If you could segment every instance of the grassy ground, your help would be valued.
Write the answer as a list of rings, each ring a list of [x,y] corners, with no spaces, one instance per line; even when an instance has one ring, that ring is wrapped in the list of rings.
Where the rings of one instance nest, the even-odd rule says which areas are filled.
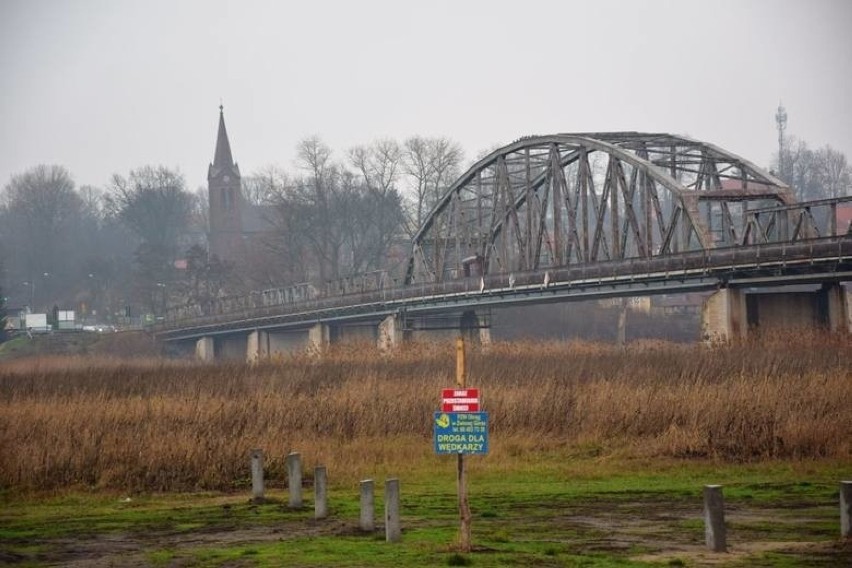
[[[491,468],[488,458],[468,458],[474,549],[468,556],[455,553],[458,523],[453,458],[435,457],[432,464],[401,477],[403,538],[401,544],[384,543],[382,512],[382,478],[376,478],[377,531],[366,535],[358,530],[358,487],[351,483],[331,483],[329,519],[313,520],[312,493],[307,481],[304,509],[290,510],[281,480],[271,480],[267,504],[251,504],[248,492],[134,495],[102,492],[18,497],[5,493],[0,518],[0,563],[24,566],[426,566],[449,565],[504,566],[852,566],[852,542],[840,542],[837,481],[849,474],[849,463],[831,461],[775,462],[738,466],[702,461],[580,458],[564,453],[544,453],[518,459],[512,467]],[[714,554],[704,548],[701,489],[706,482],[724,484],[730,553]]]
[[[364,348],[343,349],[320,358],[304,356],[252,366],[241,364],[201,365],[186,361],[82,357],[18,359],[0,364],[0,564],[22,566],[519,566],[852,566],[852,544],[839,541],[838,481],[852,478],[851,337],[797,334],[743,345],[709,347],[644,344],[623,349],[593,344],[504,344],[469,353],[469,385],[481,387],[484,408],[490,413],[490,454],[468,459],[475,551],[456,555],[457,519],[454,458],[432,454],[431,424],[441,388],[453,384],[453,346],[420,345],[387,356]],[[358,480],[372,477],[377,483],[377,513],[383,511],[381,484],[391,475],[402,481],[402,543],[384,543],[382,527],[367,535],[358,530]],[[310,504],[313,466],[329,467],[331,517],[314,521],[311,506],[294,512],[287,507],[284,458],[291,450],[301,451],[306,468],[306,503]],[[726,488],[730,553],[713,555],[704,549],[701,486],[719,483]],[[265,449],[270,501],[259,506],[249,503],[249,449]]]

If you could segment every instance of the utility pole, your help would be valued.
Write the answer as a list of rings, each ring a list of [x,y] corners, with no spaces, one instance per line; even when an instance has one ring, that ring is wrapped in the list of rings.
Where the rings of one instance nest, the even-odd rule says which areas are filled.
[[[782,103],[779,100],[779,105],[775,116],[778,133],[778,161],[779,177],[783,178],[785,172],[784,165],[784,134],[787,124],[787,113]]]
[[[469,553],[471,550],[471,513],[468,498],[465,472],[464,455],[460,452],[457,457],[457,478],[459,505],[460,525],[459,546],[460,552]],[[456,341],[456,349],[457,353],[456,366],[456,385],[461,389],[466,388],[466,368],[465,345],[464,338],[460,335]]]

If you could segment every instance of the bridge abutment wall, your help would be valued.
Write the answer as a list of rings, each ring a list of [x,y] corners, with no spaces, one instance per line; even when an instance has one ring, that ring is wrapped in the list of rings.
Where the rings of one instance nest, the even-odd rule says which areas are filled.
[[[757,291],[748,293],[744,289],[726,288],[718,290],[705,300],[702,312],[702,335],[705,341],[727,341],[745,338],[752,327],[762,330],[781,330],[807,327],[827,329],[832,332],[852,332],[852,296],[849,289],[839,284],[827,284],[818,290]]]

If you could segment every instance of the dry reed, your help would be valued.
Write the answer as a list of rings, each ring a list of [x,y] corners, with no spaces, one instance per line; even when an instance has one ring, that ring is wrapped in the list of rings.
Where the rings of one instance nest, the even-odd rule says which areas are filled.
[[[267,451],[269,478],[284,479],[284,457],[290,450],[301,450],[307,463],[324,463],[341,477],[357,478],[381,470],[400,471],[431,458],[431,413],[438,407],[439,389],[453,383],[454,351],[450,345],[414,345],[387,357],[363,346],[342,347],[320,360],[306,356],[253,366],[238,364],[207,365],[168,361],[36,360],[0,368],[0,486],[7,491],[88,487],[130,491],[225,490],[248,483],[248,451],[257,446]],[[852,406],[849,401],[851,338],[808,333],[714,348],[647,343],[623,349],[591,343],[512,343],[470,353],[470,384],[482,388],[484,408],[491,413],[491,460],[556,448],[591,447],[643,456],[702,457],[733,461],[785,458],[852,458]]]

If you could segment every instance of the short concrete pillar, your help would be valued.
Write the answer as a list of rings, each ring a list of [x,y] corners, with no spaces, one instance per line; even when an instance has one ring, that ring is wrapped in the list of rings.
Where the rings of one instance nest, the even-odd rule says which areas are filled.
[[[248,335],[247,342],[247,350],[246,359],[248,363],[255,363],[261,360],[268,359],[269,355],[268,344],[269,346],[268,333],[265,331],[259,330],[255,330]]]
[[[315,511],[315,518],[318,519],[326,518],[328,515],[327,488],[327,468],[324,466],[316,466],[314,474]]]
[[[704,515],[706,544],[709,550],[716,552],[727,552],[726,539],[726,530],[724,518],[724,503],[721,485],[706,485],[704,488]]]
[[[377,345],[380,350],[385,351],[390,351],[401,345],[403,341],[402,323],[399,315],[392,314],[380,322],[378,329]]]
[[[732,341],[746,337],[749,323],[747,319],[746,298],[744,293],[738,289],[724,288],[715,292],[705,300],[702,309],[702,335],[705,341],[712,342],[719,342]]]
[[[400,493],[399,480],[394,478],[386,480],[385,487],[385,530],[387,542],[399,542],[401,538],[400,505]]]
[[[367,532],[371,532],[375,529],[374,514],[374,484],[373,480],[362,480],[360,483],[360,515],[359,526],[360,530]]]
[[[317,353],[321,353],[325,351],[330,343],[330,329],[327,324],[317,323],[308,330],[308,349],[312,352]]]
[[[291,452],[286,458],[286,465],[288,478],[289,504],[290,508],[301,508],[303,504],[302,495],[302,472],[301,457],[299,453]]]
[[[840,500],[841,536],[847,539],[852,538],[852,481],[842,481],[840,484]]]
[[[264,500],[264,494],[265,490],[264,483],[264,458],[262,449],[254,449],[250,451],[251,463],[252,493],[252,501],[255,503],[262,503]]]
[[[208,362],[214,360],[215,356],[214,337],[202,337],[196,341],[195,350],[195,355],[197,360]]]

